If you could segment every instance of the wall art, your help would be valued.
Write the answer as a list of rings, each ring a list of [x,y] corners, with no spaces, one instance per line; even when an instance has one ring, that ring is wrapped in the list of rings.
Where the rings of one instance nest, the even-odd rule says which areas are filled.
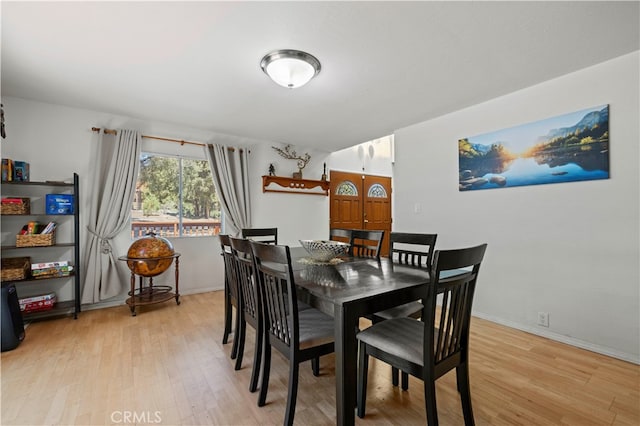
[[[463,191],[602,179],[609,179],[609,105],[602,105],[555,117],[498,131],[459,140],[459,190]]]

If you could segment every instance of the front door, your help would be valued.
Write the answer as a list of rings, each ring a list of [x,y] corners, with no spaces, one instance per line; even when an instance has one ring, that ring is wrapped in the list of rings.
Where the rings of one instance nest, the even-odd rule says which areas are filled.
[[[382,245],[381,255],[388,255],[388,236],[391,231],[391,177],[366,175],[344,172],[330,171],[330,228],[337,228],[379,230],[385,230],[385,235]]]

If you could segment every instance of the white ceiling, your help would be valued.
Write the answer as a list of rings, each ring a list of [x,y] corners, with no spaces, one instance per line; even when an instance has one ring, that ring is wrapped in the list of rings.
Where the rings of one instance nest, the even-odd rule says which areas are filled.
[[[2,94],[149,120],[167,122],[216,132],[332,151],[393,133],[396,129],[442,115],[640,49],[639,2],[279,2],[2,2]],[[322,72],[306,86],[292,91],[274,84],[260,69],[259,62],[267,52],[283,48],[301,49],[315,55],[322,63]]]

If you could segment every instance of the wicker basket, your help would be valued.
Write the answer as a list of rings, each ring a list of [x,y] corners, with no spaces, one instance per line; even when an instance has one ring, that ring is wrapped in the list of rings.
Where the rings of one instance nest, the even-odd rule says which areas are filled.
[[[0,204],[0,214],[7,215],[26,215],[30,214],[30,198],[18,197],[12,197],[10,198],[3,198]]]
[[[16,247],[32,247],[47,246],[51,246],[55,244],[55,232],[48,234],[34,234],[16,235]]]
[[[31,261],[30,257],[20,257],[16,258],[3,258],[1,262],[1,281],[14,281],[26,279],[30,276],[30,271]]]

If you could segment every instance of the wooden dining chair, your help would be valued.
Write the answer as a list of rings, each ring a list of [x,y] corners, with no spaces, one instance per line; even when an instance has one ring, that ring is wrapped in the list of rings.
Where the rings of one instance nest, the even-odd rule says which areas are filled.
[[[239,285],[238,302],[239,321],[236,335],[238,340],[235,370],[240,370],[243,358],[247,324],[251,325],[255,329],[256,333],[252,371],[249,387],[250,392],[255,392],[257,388],[261,362],[263,337],[263,319],[261,307],[259,300],[258,291],[254,276],[254,265],[250,243],[248,239],[240,239],[231,237],[230,240],[235,266],[237,280]]]
[[[381,247],[384,235],[384,230],[361,230],[356,229],[351,230],[350,251],[350,255],[356,257],[363,257],[380,258]]]
[[[435,252],[433,264],[430,270],[431,283],[424,286],[423,304],[424,310],[420,322],[410,318],[395,318],[380,322],[358,333],[359,351],[357,394],[357,415],[362,418],[365,414],[367,378],[369,355],[423,380],[427,421],[432,426],[438,424],[435,388],[435,381],[446,373],[455,368],[458,388],[461,400],[465,425],[474,425],[469,382],[469,331],[473,298],[480,267],[487,245],[483,244],[475,247],[453,250],[440,250]]]
[[[389,258],[396,263],[414,266],[429,269],[432,264],[434,249],[437,238],[437,234],[416,233],[391,232],[389,236]]]
[[[248,239],[265,243],[274,244],[278,244],[278,228],[245,228],[241,230],[242,238]]]
[[[289,360],[289,376],[288,393],[284,425],[293,425],[298,386],[299,364],[310,359],[318,367],[320,356],[334,352],[334,323],[333,318],[313,308],[299,310],[291,262],[290,250],[288,246],[271,245],[252,241],[251,246],[254,260],[260,298],[263,308],[263,315],[265,328],[262,370],[262,378],[258,400],[258,406],[263,406],[266,401],[270,372],[272,346]],[[314,375],[319,375],[318,368],[313,367]]]
[[[232,331],[232,319],[234,307],[236,312],[233,344],[231,352],[231,358],[235,360],[237,353],[237,347],[238,343],[237,338],[240,316],[238,306],[238,293],[238,286],[236,274],[235,261],[233,257],[231,245],[229,236],[225,234],[220,234],[219,236],[224,264],[224,274],[225,296],[224,300],[225,306],[224,330],[223,337],[223,344],[227,344],[229,335]]]
[[[437,234],[391,232],[389,236],[389,258],[395,263],[413,266],[425,269],[426,272],[431,268],[434,249],[437,238]],[[421,300],[416,300],[373,314],[370,319],[375,323],[388,319],[406,317],[417,319],[421,318],[423,307]],[[398,386],[399,371],[394,367],[392,367],[392,385]],[[402,372],[402,390],[408,390],[408,373]]]
[[[348,229],[336,228],[331,228],[329,234],[329,240],[350,243],[351,240],[352,230]]]

